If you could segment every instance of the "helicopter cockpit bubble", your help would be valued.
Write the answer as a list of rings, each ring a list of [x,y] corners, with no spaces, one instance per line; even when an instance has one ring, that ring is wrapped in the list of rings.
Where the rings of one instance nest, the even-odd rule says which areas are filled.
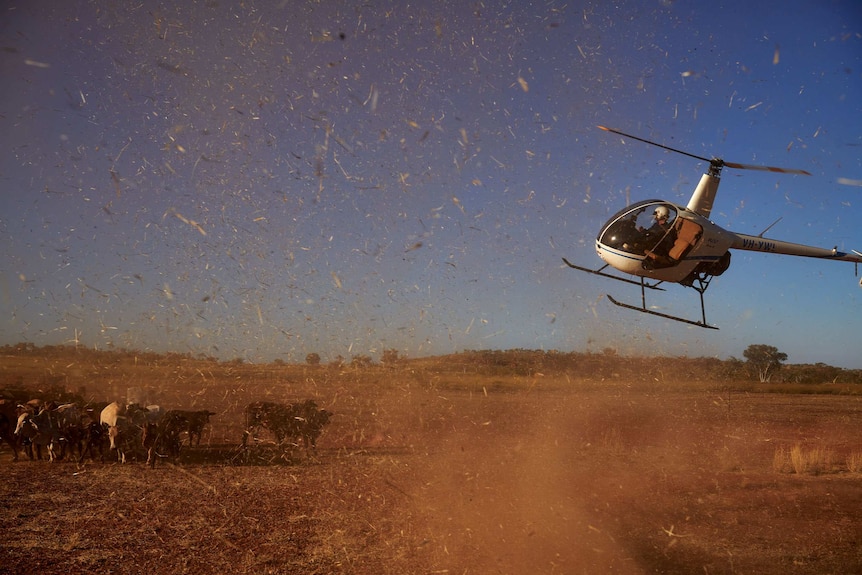
[[[607,223],[597,238],[598,242],[608,247],[632,254],[643,255],[647,249],[651,249],[667,235],[677,215],[676,207],[671,204],[657,200],[646,200],[628,207],[616,213]]]

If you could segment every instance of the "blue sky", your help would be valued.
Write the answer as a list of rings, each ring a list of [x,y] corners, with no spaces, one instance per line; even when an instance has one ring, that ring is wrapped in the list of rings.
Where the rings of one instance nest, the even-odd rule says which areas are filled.
[[[429,7],[405,2],[145,2],[128,5],[100,2],[5,2],[0,23],[0,70],[7,85],[0,93],[0,203],[2,343],[23,341],[187,352],[259,361],[377,354],[391,347],[410,357],[489,347],[594,351],[613,346],[622,353],[738,357],[750,343],[775,344],[793,363],[820,362],[860,369],[862,294],[852,265],[739,251],[706,293],[707,317],[720,331],[693,328],[613,307],[602,294],[637,303],[640,290],[563,268],[561,258],[599,267],[592,243],[605,220],[629,201],[657,197],[685,204],[706,165],[595,129],[599,123],[701,155],[809,170],[812,177],[725,170],[712,218],[733,231],[756,234],[780,217],[768,236],[817,246],[861,249],[862,163],[862,9],[857,2],[789,2],[779,11],[747,2],[650,2],[438,2]],[[676,287],[650,301],[665,313],[698,317],[697,293]]]

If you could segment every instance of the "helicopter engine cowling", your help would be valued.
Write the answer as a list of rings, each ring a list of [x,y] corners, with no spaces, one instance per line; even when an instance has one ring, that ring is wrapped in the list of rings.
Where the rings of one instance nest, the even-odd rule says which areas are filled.
[[[712,261],[699,263],[691,273],[679,283],[686,286],[692,287],[695,281],[704,281],[708,282],[707,278],[721,275],[730,267],[731,255],[727,250],[719,259]]]
[[[712,262],[703,262],[698,268],[699,271],[712,276],[720,276],[729,268],[731,261],[731,253],[728,251],[717,260]]]

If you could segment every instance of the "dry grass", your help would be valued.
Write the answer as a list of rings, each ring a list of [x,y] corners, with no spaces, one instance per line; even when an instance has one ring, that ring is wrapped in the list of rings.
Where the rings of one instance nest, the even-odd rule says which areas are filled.
[[[862,473],[862,452],[851,452],[847,457],[846,463],[848,471],[852,473]]]
[[[792,471],[792,467],[790,463],[790,457],[788,452],[783,445],[777,448],[774,452],[773,459],[773,470],[778,473],[789,473]]]
[[[775,451],[773,457],[773,470],[780,473],[788,473],[817,475],[835,472],[835,452],[822,446],[815,446],[807,449],[797,442],[789,451],[783,446],[779,446]]]

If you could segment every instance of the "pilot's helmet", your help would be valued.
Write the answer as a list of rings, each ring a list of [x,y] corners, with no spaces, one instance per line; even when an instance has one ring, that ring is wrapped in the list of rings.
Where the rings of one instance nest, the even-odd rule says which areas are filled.
[[[668,219],[669,215],[669,209],[665,206],[658,206],[655,210],[653,215],[656,220]]]

